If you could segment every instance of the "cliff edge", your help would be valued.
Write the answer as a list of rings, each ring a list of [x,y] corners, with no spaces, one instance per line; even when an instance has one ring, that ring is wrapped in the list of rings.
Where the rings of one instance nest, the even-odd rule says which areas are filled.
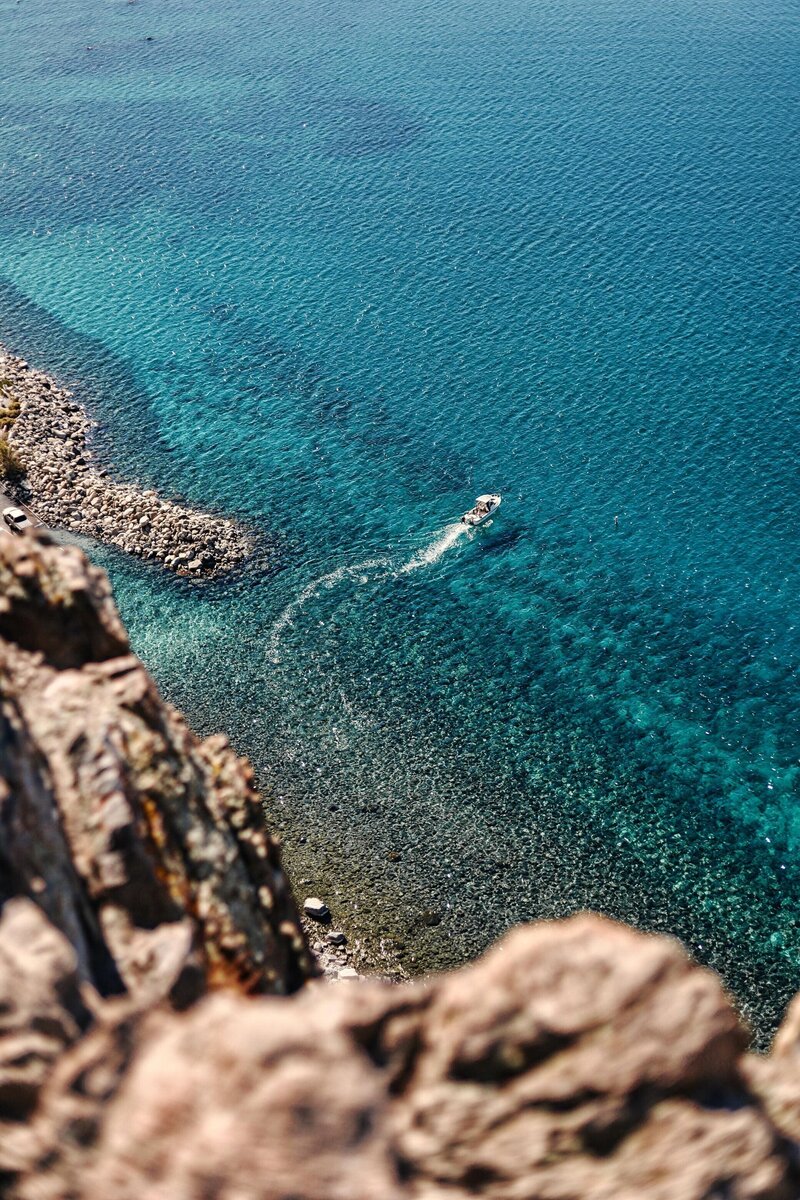
[[[268,833],[248,765],[232,753],[224,737],[197,740],[179,714],[164,702],[140,661],[131,652],[104,574],[90,565],[80,551],[26,535],[0,543],[0,735],[2,739],[0,790],[0,899],[22,894],[32,898],[75,949],[80,977],[103,995],[176,987],[188,1002],[208,986],[231,986],[245,992],[291,992],[314,971],[275,841]]]
[[[267,832],[249,769],[220,736],[200,741],[162,698],[129,646],[104,577],[80,552],[28,536],[0,541],[0,1192],[12,1200],[464,1200],[791,1200],[800,1196],[800,1006],[794,1005],[768,1059],[747,1054],[747,1035],[715,975],[691,962],[675,940],[645,935],[591,914],[516,929],[473,966],[420,984],[318,983],[274,837]]]

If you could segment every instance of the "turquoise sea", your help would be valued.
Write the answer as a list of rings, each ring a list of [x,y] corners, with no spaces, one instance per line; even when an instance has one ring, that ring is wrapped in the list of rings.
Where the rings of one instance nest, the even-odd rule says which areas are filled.
[[[97,449],[118,473],[247,520],[263,533],[255,560],[234,578],[203,587],[90,546],[110,572],[137,651],[199,732],[223,728],[255,764],[300,893],[322,893],[346,928],[384,946],[410,972],[463,962],[514,922],[591,907],[682,937],[699,959],[719,969],[763,1041],[800,982],[800,461],[800,9],[788,0],[439,0],[215,0],[0,0],[0,340],[71,384],[101,422]],[[491,527],[465,535],[453,523],[482,490],[502,490],[505,505]]]

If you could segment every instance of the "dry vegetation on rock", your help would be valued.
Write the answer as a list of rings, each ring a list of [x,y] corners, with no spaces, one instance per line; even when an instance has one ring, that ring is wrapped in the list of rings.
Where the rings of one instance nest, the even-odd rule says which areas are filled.
[[[26,474],[26,463],[24,458],[16,448],[9,443],[8,438],[0,435],[0,478],[15,483],[21,480]]]

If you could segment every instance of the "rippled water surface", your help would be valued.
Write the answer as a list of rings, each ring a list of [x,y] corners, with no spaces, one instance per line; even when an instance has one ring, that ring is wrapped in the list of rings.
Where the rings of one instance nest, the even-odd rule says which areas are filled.
[[[322,890],[349,928],[386,938],[410,971],[472,956],[511,922],[591,906],[679,936],[723,974],[763,1036],[800,982],[800,846],[798,354],[800,15],[783,0],[511,0],[496,2],[187,0],[0,0],[0,338],[73,383],[102,423],[99,447],[121,473],[248,519],[264,533],[256,561],[237,578],[202,589],[101,550],[138,651],[199,730],[224,728],[256,764],[300,889]],[[491,527],[467,534],[453,523],[480,490],[502,490],[505,505]]]

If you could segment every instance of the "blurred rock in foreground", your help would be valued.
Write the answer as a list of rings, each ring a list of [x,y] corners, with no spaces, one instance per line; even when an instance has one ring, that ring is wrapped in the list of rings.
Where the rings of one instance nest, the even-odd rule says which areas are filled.
[[[78,553],[26,538],[0,545],[0,685],[2,692],[0,808],[0,1192],[13,1200],[445,1200],[788,1200],[800,1197],[800,1009],[792,1008],[770,1059],[746,1054],[747,1037],[715,975],[691,963],[675,940],[644,935],[591,914],[517,929],[473,966],[422,984],[395,986],[370,982],[300,988],[314,972],[274,841],[265,832],[248,770],[220,738],[199,742],[163,701],[138,660],[130,654],[103,576]]]

